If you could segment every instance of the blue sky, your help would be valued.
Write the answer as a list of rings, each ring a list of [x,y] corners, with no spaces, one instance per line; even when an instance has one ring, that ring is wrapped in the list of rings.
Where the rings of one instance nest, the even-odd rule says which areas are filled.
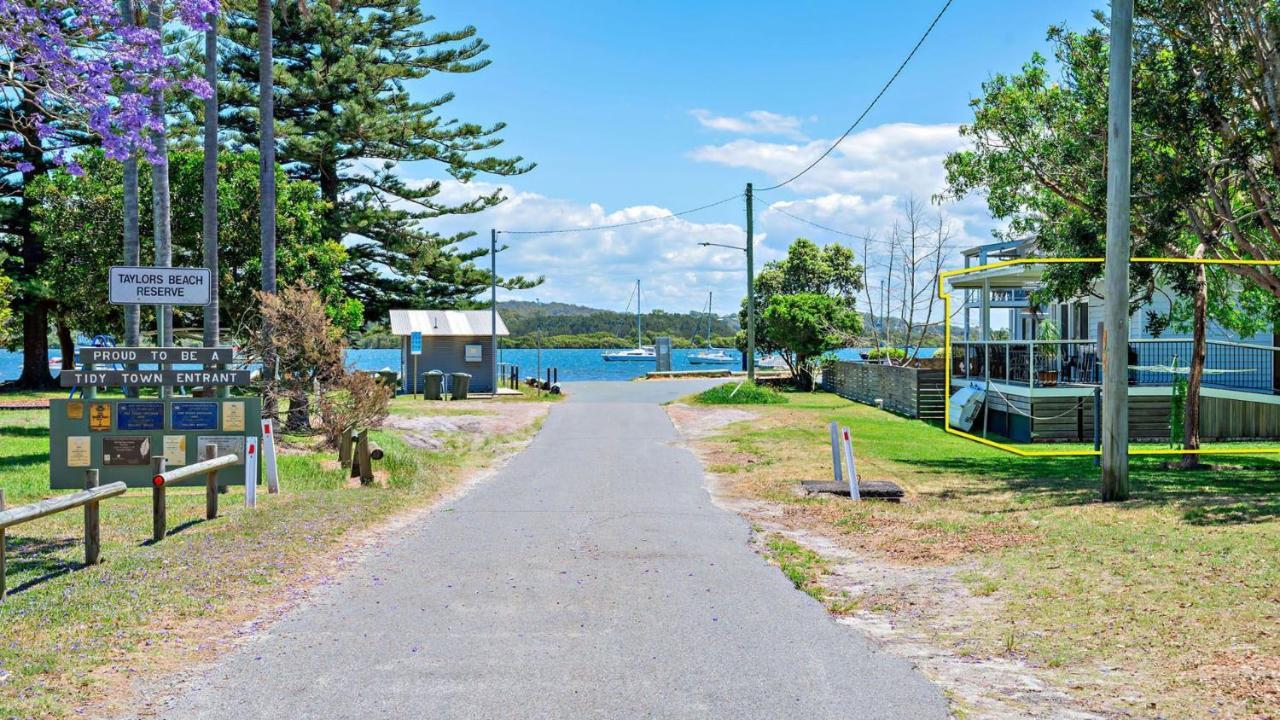
[[[479,178],[477,189],[498,181],[509,188],[513,201],[484,214],[441,222],[441,230],[526,229],[583,225],[647,217],[690,207],[739,192],[747,181],[768,185],[807,163],[846,128],[901,60],[941,5],[941,0],[767,2],[763,0],[623,3],[604,0],[540,3],[485,0],[425,3],[440,30],[473,23],[490,45],[491,66],[474,75],[429,77],[413,88],[424,97],[452,90],[458,97],[446,110],[469,122],[507,121],[504,150],[538,162],[535,171],[514,179]],[[972,116],[968,103],[991,73],[1016,70],[1035,50],[1045,50],[1045,29],[1054,22],[1086,28],[1099,1],[956,0],[916,58],[856,134],[804,181],[767,197],[796,213],[849,231],[885,234],[908,193],[925,200],[941,183],[940,158],[959,144],[954,127]],[[608,307],[625,304],[632,280],[640,276],[654,305],[673,311],[696,308],[709,288],[725,299],[716,310],[728,312],[742,293],[741,254],[697,248],[697,240],[742,242],[742,204],[735,202],[685,218],[621,231],[545,237],[510,236],[500,272],[545,273],[547,285],[521,295]],[[819,243],[840,240],[767,211],[759,213],[761,259],[775,257],[801,232]],[[943,208],[955,226],[955,241],[965,246],[986,238],[991,225],[980,200]],[[435,169],[421,165],[404,168],[411,177],[432,177]],[[459,198],[471,189],[449,188]]]

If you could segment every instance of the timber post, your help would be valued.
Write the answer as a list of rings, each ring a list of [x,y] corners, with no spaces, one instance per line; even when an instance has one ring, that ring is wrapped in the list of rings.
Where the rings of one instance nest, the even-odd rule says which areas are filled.
[[[166,491],[165,484],[153,482],[152,491],[152,515],[153,529],[152,538],[153,542],[158,542],[165,537],[167,521],[166,516]],[[166,460],[161,456],[153,457],[153,476],[161,476],[166,470]]]
[[[351,464],[352,458],[352,442],[353,430],[350,428],[343,430],[339,440],[338,450],[339,452],[339,465],[345,467]]]
[[[6,532],[4,528],[0,528],[0,602],[4,599],[6,592],[5,574],[6,566],[5,553],[6,555],[5,544],[6,544],[5,537]],[[0,513],[5,509],[5,498],[4,489],[0,487]]]
[[[85,532],[85,566],[99,565],[101,540],[100,507],[97,501],[85,503],[84,510]],[[88,469],[86,471],[85,490],[92,490],[99,486],[99,469]]]
[[[217,469],[212,469],[206,473],[206,519],[210,520],[218,518],[218,502]],[[213,444],[207,444],[204,448],[204,460],[213,460],[217,455],[217,447]]]

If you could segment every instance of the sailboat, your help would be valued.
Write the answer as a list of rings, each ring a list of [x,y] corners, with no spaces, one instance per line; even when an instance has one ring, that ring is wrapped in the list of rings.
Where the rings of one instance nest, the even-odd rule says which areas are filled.
[[[646,346],[642,344],[642,328],[640,300],[640,282],[637,278],[635,290],[636,308],[637,347],[632,349],[602,353],[603,360],[609,362],[627,361],[656,362],[656,352],[653,346]]]
[[[711,313],[712,301],[712,294],[709,290],[707,308],[707,348],[690,354],[687,361],[694,365],[728,365],[737,364],[737,360],[728,354],[726,350],[714,348],[710,342],[712,330],[712,317]]]

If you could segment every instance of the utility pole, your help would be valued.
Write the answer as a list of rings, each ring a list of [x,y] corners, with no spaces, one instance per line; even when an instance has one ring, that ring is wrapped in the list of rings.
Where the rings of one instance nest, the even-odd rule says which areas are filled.
[[[496,329],[496,254],[497,250],[496,243],[497,229],[491,229],[491,348],[493,373],[492,371],[493,393],[496,398],[498,391],[498,378],[499,374],[498,363],[498,349]]]
[[[746,243],[745,247],[747,268],[747,318],[748,322],[747,333],[747,376],[749,381],[754,382],[755,378],[755,342],[756,338],[755,325],[754,263],[753,187],[752,183],[747,183],[745,192],[746,204]]]
[[[1133,0],[1112,0],[1111,5],[1106,248],[1104,278],[1106,344],[1103,355],[1102,482],[1102,500],[1107,501],[1125,500],[1129,497],[1128,456],[1128,394],[1129,280],[1130,229],[1132,39]]]

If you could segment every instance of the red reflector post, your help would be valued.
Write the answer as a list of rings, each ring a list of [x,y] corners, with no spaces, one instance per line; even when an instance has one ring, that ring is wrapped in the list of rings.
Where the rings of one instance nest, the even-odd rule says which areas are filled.
[[[161,487],[164,485],[165,481],[164,477],[161,475],[157,475],[153,477],[153,485],[157,487]]]

